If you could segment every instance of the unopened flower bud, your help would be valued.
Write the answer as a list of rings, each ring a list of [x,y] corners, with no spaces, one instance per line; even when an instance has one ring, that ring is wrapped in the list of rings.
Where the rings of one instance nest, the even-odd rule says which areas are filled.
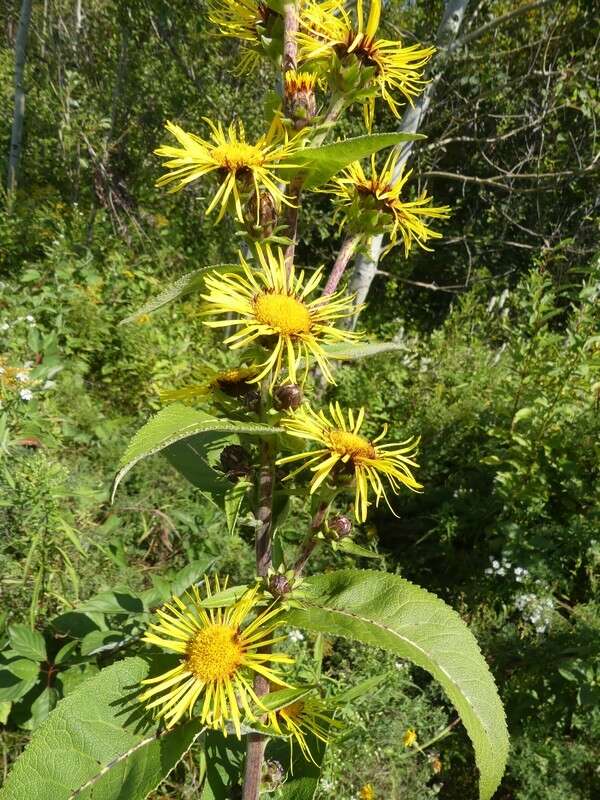
[[[234,483],[250,474],[251,470],[250,456],[246,450],[239,445],[227,445],[220,454],[220,464],[228,479]]]
[[[301,404],[303,400],[303,393],[299,386],[295,384],[284,384],[275,391],[275,402],[278,410],[296,410]]]
[[[260,404],[260,394],[258,390],[254,390],[244,395],[244,403],[247,409],[254,412],[258,411]]]
[[[263,762],[262,769],[262,790],[268,792],[272,792],[278,789],[283,784],[285,776],[285,771],[281,763],[275,760],[270,759]]]
[[[269,238],[273,233],[277,225],[278,219],[278,210],[274,199],[269,191],[262,190],[257,198],[256,193],[252,193],[248,202],[244,210],[244,216],[246,228],[249,234],[254,238]]]
[[[292,121],[296,129],[300,130],[308,126],[316,115],[316,105],[315,88],[317,77],[312,73],[290,70],[285,73],[284,92],[284,108],[285,116]]]
[[[352,522],[348,517],[342,515],[335,517],[328,521],[327,526],[328,532],[332,534],[335,539],[341,539],[349,536],[352,530]]]
[[[283,574],[273,574],[269,581],[269,590],[274,597],[278,598],[290,593],[292,588],[288,579]]]

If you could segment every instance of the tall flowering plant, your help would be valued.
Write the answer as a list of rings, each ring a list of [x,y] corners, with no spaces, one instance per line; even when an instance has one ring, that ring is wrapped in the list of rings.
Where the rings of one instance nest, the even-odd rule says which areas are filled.
[[[397,147],[408,134],[372,132],[377,101],[383,100],[397,117],[400,104],[413,101],[425,84],[422,71],[434,49],[381,38],[381,0],[348,4],[341,0],[211,0],[208,14],[218,33],[242,42],[241,73],[250,72],[261,58],[270,59],[280,72],[280,100],[260,137],[248,137],[242,122],[202,121],[199,134],[167,121],[165,143],[156,151],[164,169],[156,184],[177,192],[203,183],[212,195],[207,212],[234,220],[244,241],[236,263],[203,268],[182,278],[139,312],[146,315],[184,295],[196,294],[200,314],[232,361],[227,369],[209,371],[195,384],[164,392],[165,407],[137,433],[123,457],[114,490],[138,461],[161,451],[181,473],[223,508],[230,532],[244,511],[253,518],[256,570],[243,585],[230,586],[227,576],[214,574],[178,593],[151,613],[136,656],[112,664],[60,704],[41,727],[3,789],[2,800],[51,796],[144,799],[194,745],[204,767],[198,797],[256,799],[265,791],[287,798],[313,797],[328,742],[340,732],[339,700],[319,682],[300,679],[289,626],[317,635],[342,636],[393,652],[432,673],[459,713],[474,746],[482,798],[490,798],[499,784],[507,757],[507,726],[494,682],[474,638],[458,615],[436,596],[394,574],[357,568],[311,575],[310,560],[317,547],[368,557],[372,554],[354,542],[354,532],[383,501],[394,514],[396,494],[427,491],[418,469],[418,438],[390,441],[386,425],[376,431],[367,409],[325,404],[310,389],[316,371],[324,382],[334,385],[336,359],[366,358],[394,346],[370,341],[344,324],[360,310],[345,289],[344,271],[354,252],[380,233],[388,235],[387,251],[401,243],[405,254],[441,236],[434,223],[450,213],[425,193],[410,195],[410,172],[396,178]],[[339,254],[331,268],[298,264],[296,247],[303,195],[311,190],[330,194],[343,234]],[[290,500],[292,510],[309,519],[298,546],[282,538],[280,508]],[[366,134],[340,141],[336,123],[358,106],[363,112]],[[47,782],[31,781],[31,762],[50,752],[63,754],[46,764]]]

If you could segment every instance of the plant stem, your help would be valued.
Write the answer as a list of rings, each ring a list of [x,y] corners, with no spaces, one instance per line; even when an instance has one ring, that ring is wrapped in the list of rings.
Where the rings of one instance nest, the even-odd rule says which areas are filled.
[[[304,543],[301,551],[293,567],[295,578],[300,577],[304,569],[309,558],[316,547],[319,541],[313,534],[319,530],[324,521],[328,506],[324,501],[320,505],[311,522],[308,536]]]
[[[325,297],[335,292],[342,276],[360,240],[360,234],[348,235],[342,244],[321,296]]]
[[[286,247],[285,258],[286,269],[289,276],[294,261],[299,213],[301,206],[301,193],[303,181],[303,177],[296,177],[290,182],[289,189],[289,200],[292,205],[286,207],[285,213],[286,229],[286,236],[291,240],[291,244]]]
[[[283,36],[283,53],[282,66],[284,82],[285,84],[285,73],[289,70],[296,70],[297,64],[297,46],[296,35],[298,31],[299,23],[297,4],[297,0],[285,0],[283,10],[283,23],[284,27]]]
[[[284,0],[283,13],[283,56],[282,60],[283,84],[285,88],[285,75],[288,70],[296,70],[297,64],[297,45],[296,36],[299,24],[298,11],[298,0]],[[286,206],[285,214],[286,228],[286,234],[293,242],[286,248],[285,259],[286,269],[289,277],[294,260],[296,241],[298,218],[301,202],[301,196],[302,178],[297,178],[291,181],[289,188],[289,196],[292,206]]]
[[[256,569],[258,577],[266,577],[272,564],[272,514],[275,473],[272,444],[266,438],[261,445],[261,463],[257,489],[257,526],[255,536]],[[258,734],[249,734],[247,741],[243,796],[243,800],[258,800],[262,776],[262,765],[268,737]],[[263,383],[261,389],[261,418],[265,420],[268,401],[271,376],[269,374]],[[270,689],[269,681],[258,673],[254,680],[254,690],[258,698],[268,693]]]

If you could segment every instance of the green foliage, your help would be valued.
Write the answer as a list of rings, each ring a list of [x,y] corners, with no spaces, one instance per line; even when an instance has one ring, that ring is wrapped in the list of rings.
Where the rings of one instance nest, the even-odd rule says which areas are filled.
[[[397,133],[384,133],[367,135],[315,147],[307,147],[293,156],[293,163],[299,165],[307,165],[307,169],[302,171],[305,188],[315,188],[324,184],[337,173],[354,161],[358,161],[379,151],[405,141],[420,139],[425,137],[419,134]]]
[[[413,150],[415,177],[454,211],[433,253],[391,251],[377,275],[363,321],[378,342],[335,351],[343,361],[331,399],[368,408],[374,430],[389,423],[393,440],[420,434],[425,493],[393,500],[400,522],[381,505],[369,524],[339,542],[322,542],[313,559],[319,570],[341,569],[376,552],[383,566],[436,591],[469,621],[493,667],[507,711],[513,744],[501,795],[519,800],[586,800],[597,795],[600,724],[598,714],[599,418],[597,169],[593,163],[598,108],[595,4],[578,1],[543,5],[486,28],[485,23],[514,10],[512,3],[484,4],[468,22],[467,34],[487,29],[450,53],[426,125],[428,143]],[[241,81],[234,71],[240,48],[210,35],[202,2],[196,14],[184,2],[86,3],[80,34],[74,34],[72,4],[34,4],[34,34],[29,43],[25,140],[20,189],[11,211],[0,211],[0,355],[17,368],[31,362],[32,400],[7,390],[0,411],[0,719],[5,763],[14,760],[32,729],[51,724],[79,691],[87,704],[96,681],[120,672],[112,660],[135,650],[152,608],[198,579],[212,561],[240,584],[253,572],[248,547],[255,519],[246,512],[247,483],[226,484],[214,470],[198,470],[203,434],[167,446],[167,459],[192,482],[188,485],[158,459],[141,459],[112,507],[108,502],[114,466],[132,434],[158,409],[157,391],[197,379],[206,366],[228,366],[199,317],[199,264],[235,260],[240,240],[229,224],[214,228],[202,214],[211,193],[203,188],[170,197],[151,188],[160,170],[149,152],[163,141],[167,116],[201,134],[207,112],[226,123],[239,114],[251,137],[263,129],[259,113],[265,89],[274,85],[270,66]],[[366,681],[368,696],[338,709],[348,729],[329,744],[317,797],[351,799],[369,782],[378,796],[457,799],[474,796],[474,765],[467,740],[434,682],[379,651],[318,635],[294,644],[299,676],[329,698]],[[154,797],[179,798],[202,785],[204,798],[231,796],[237,789],[243,749],[213,733],[162,784]],[[331,202],[322,193],[304,195],[300,263],[331,263],[336,243],[331,234]],[[440,3],[386,4],[385,36],[409,29],[430,42]],[[277,556],[288,561],[302,538],[299,522],[312,512],[300,497],[277,497]],[[119,762],[82,795],[113,791],[127,772],[124,791],[154,786],[164,773],[143,777],[146,749]],[[0,105],[10,109],[16,5],[12,4],[0,48]],[[313,795],[319,771],[299,758],[292,777],[273,797]],[[337,152],[339,166],[358,152],[340,143],[305,153],[324,165],[311,182],[325,181]],[[360,138],[363,123],[343,119],[334,136]],[[222,781],[214,795],[198,763],[204,758]],[[400,744],[408,727],[417,729],[420,750]],[[272,741],[278,759],[287,765],[288,742]],[[8,153],[8,127],[0,151]],[[213,491],[221,508],[206,501]]]
[[[301,589],[308,605],[291,611],[291,623],[318,632],[351,638],[388,650],[426,669],[439,681],[457,709],[473,743],[480,772],[480,796],[487,800],[494,794],[504,771],[508,749],[508,738],[503,709],[493,680],[473,636],[457,614],[432,594],[396,576],[368,571],[345,571],[307,578]]]
[[[167,732],[157,730],[157,723],[141,718],[135,698],[139,682],[150,674],[147,662],[138,657],[127,659],[103,670],[75,691],[54,710],[34,735],[23,757],[18,761],[0,793],[1,800],[67,800],[75,794],[79,797],[107,800],[143,800],[175,766],[201,732],[200,722],[193,720]]]
[[[229,437],[242,434],[261,437],[278,434],[278,429],[259,423],[237,421],[214,417],[202,411],[198,411],[182,405],[174,404],[162,410],[138,432],[121,458],[120,467],[114,482],[113,497],[120,482],[136,463],[145,458],[184,440],[191,439],[198,445],[198,451],[191,445],[195,458],[194,463],[196,472],[205,469],[214,472],[204,459],[204,454],[209,446],[223,447]],[[201,484],[205,489],[215,484],[216,477],[201,478]],[[220,483],[216,488],[217,493],[221,487]]]

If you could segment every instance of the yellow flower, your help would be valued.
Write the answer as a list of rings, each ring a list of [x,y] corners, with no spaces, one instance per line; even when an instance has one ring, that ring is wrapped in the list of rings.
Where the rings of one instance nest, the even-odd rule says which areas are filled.
[[[327,713],[325,703],[315,696],[307,696],[280,709],[276,712],[270,712],[268,716],[269,724],[281,735],[291,737],[292,741],[296,740],[305,758],[317,764],[311,752],[305,735],[309,733],[327,744],[330,727],[341,727],[341,723],[332,719]]]
[[[325,298],[307,299],[317,289],[323,270],[317,270],[305,283],[303,271],[297,275],[293,266],[287,272],[283,250],[278,248],[275,252],[268,245],[256,247],[259,264],[250,266],[240,253],[242,272],[229,274],[211,273],[204,280],[209,293],[203,296],[210,307],[205,314],[233,314],[235,317],[204,323],[211,327],[237,326],[241,329],[224,341],[233,349],[246,347],[258,341],[271,351],[260,367],[260,373],[249,382],[258,382],[271,372],[271,389],[284,366],[287,370],[286,382],[298,383],[299,362],[304,359],[304,379],[308,371],[311,359],[316,362],[328,380],[333,381],[323,344],[344,341],[356,341],[358,334],[334,328],[333,323],[354,313],[352,298],[335,293]]]
[[[248,71],[255,67],[260,55],[264,50],[264,39],[272,35],[274,24],[281,19],[281,15],[269,7],[268,3],[257,0],[211,0],[209,4],[209,20],[218,27],[220,36],[242,40],[247,46],[243,52],[242,60],[239,67],[239,72]]]
[[[417,735],[414,729],[408,728],[403,737],[403,745],[408,748],[414,746],[417,740]]]
[[[381,15],[381,0],[371,0],[368,17],[365,21],[363,0],[358,0],[356,7],[356,24],[345,7],[344,0],[321,2],[317,0],[306,0],[301,17],[303,30],[298,34],[301,61],[306,62],[329,60],[334,54],[342,61],[349,56],[354,56],[362,66],[374,70],[373,80],[395,116],[399,117],[398,102],[393,95],[399,93],[412,103],[412,98],[421,92],[426,82],[422,80],[422,68],[436,51],[433,47],[423,47],[417,44],[402,48],[402,42],[376,38]],[[367,126],[371,130],[374,112],[375,98],[371,97],[364,101],[365,119]]]
[[[261,704],[252,687],[252,673],[260,674],[276,685],[288,686],[282,678],[267,663],[293,663],[293,659],[281,653],[263,652],[286,637],[271,637],[280,623],[277,617],[283,609],[273,606],[261,611],[243,628],[242,623],[259,606],[258,587],[251,588],[233,605],[227,608],[204,609],[198,588],[194,587],[184,601],[176,597],[157,612],[160,619],[143,637],[144,641],[181,655],[178,666],[165,673],[141,682],[149,687],[138,698],[147,704],[147,709],[156,709],[157,717],[164,717],[168,728],[174,726],[187,711],[191,718],[196,701],[203,695],[198,715],[204,725],[227,733],[225,725],[231,721],[239,739],[241,735],[241,711],[250,722],[256,720],[250,702],[261,708]],[[216,576],[213,589],[217,592],[226,587],[227,580],[222,584]],[[206,595],[211,598],[212,592],[207,578]]]
[[[276,117],[268,132],[262,135],[254,145],[247,142],[242,122],[232,123],[226,133],[220,122],[216,126],[209,118],[204,118],[211,129],[211,141],[205,140],[184,130],[170,122],[165,123],[167,130],[175,136],[181,147],[165,145],[154,151],[158,156],[169,159],[164,166],[170,170],[155,183],[158,187],[174,183],[171,192],[177,192],[192,182],[212,172],[217,172],[221,183],[207,210],[208,215],[220,204],[218,223],[223,217],[232,198],[238,220],[244,221],[242,206],[253,193],[258,204],[261,188],[267,190],[277,203],[291,205],[279,185],[284,180],[278,171],[296,167],[288,161],[300,148],[298,136],[290,141]]]
[[[359,796],[360,800],[375,800],[375,793],[372,784],[369,783],[364,785],[359,792]]]
[[[292,70],[285,71],[284,82],[285,95],[293,95],[304,92],[314,92],[318,77],[315,73]]]
[[[419,467],[413,459],[419,441],[412,438],[400,443],[378,444],[387,433],[387,424],[376,439],[371,440],[359,434],[365,415],[363,407],[355,417],[353,410],[347,408],[345,416],[338,402],[329,406],[330,417],[322,411],[316,413],[307,405],[282,420],[282,426],[290,435],[318,442],[323,447],[279,459],[276,464],[280,465],[305,460],[303,464],[287,477],[291,478],[308,467],[314,474],[311,483],[311,495],[335,471],[339,474],[350,473],[355,478],[355,517],[360,522],[364,522],[367,516],[369,487],[374,492],[377,506],[382,496],[393,513],[381,477],[386,477],[394,493],[398,493],[402,484],[415,491],[422,488],[412,474],[410,467]]]
[[[220,392],[230,397],[238,398],[250,392],[254,387],[252,381],[260,371],[256,365],[219,371],[211,370],[202,383],[190,385],[180,389],[160,391],[159,395],[162,402],[187,401],[216,394]]]
[[[375,228],[382,225],[388,228],[391,240],[383,252],[384,256],[395,246],[400,234],[404,245],[405,257],[409,254],[413,241],[425,250],[432,251],[425,243],[430,239],[443,238],[441,234],[428,227],[423,218],[447,219],[451,211],[449,206],[432,206],[433,199],[424,189],[415,200],[402,199],[403,190],[411,175],[412,170],[393,179],[400,153],[393,150],[387,158],[383,167],[378,174],[374,155],[371,160],[371,169],[370,178],[366,175],[360,162],[354,162],[338,176],[334,178],[327,190],[338,198],[336,204],[350,222],[359,228],[369,219],[368,212],[375,214],[369,221]],[[382,232],[376,229],[364,231],[369,234]],[[384,215],[383,221],[379,215]],[[389,220],[387,226],[385,217]]]

